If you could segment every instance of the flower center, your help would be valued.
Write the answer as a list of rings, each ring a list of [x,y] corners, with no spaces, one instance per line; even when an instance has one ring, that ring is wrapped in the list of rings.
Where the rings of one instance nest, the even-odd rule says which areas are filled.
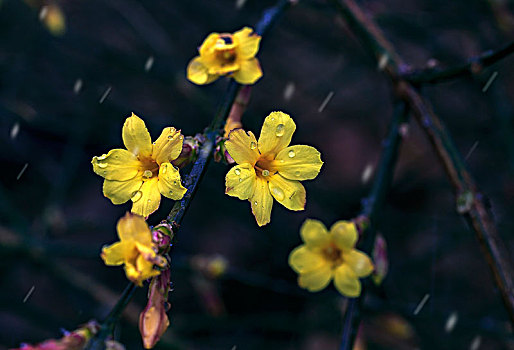
[[[217,53],[217,57],[219,61],[220,61],[222,66],[230,65],[234,63],[236,60],[236,56],[235,49],[222,49],[224,50],[219,50]]]
[[[158,175],[159,171],[159,165],[153,160],[143,160],[142,162],[141,160],[143,175],[142,173],[143,180],[147,180],[153,178],[153,177]]]
[[[335,244],[331,243],[330,245],[324,248],[321,252],[323,256],[328,262],[332,264],[332,267],[335,267],[341,265],[343,261],[342,252]]]
[[[264,158],[259,158],[259,159],[254,166],[257,175],[265,179],[271,175],[274,175],[276,172],[276,168],[275,170],[271,163],[273,161],[272,160]]]

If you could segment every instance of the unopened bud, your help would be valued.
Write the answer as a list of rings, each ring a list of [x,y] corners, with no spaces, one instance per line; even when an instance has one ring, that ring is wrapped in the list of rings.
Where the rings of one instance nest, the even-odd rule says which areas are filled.
[[[384,237],[381,234],[377,233],[375,240],[373,251],[372,255],[375,268],[372,275],[372,278],[375,284],[380,285],[387,274],[388,270],[388,267],[387,244]]]
[[[199,138],[197,136],[193,137],[191,136],[186,136],[184,139],[181,153],[180,154],[177,159],[173,160],[172,163],[175,167],[182,168],[190,163],[196,160],[198,154],[198,150],[200,146]]]

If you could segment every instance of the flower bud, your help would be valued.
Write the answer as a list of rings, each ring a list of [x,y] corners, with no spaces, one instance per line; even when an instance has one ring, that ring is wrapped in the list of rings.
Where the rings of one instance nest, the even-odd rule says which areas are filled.
[[[173,165],[181,169],[190,163],[195,161],[197,157],[199,148],[202,142],[200,135],[194,137],[190,136],[186,136],[183,141],[182,150],[178,158],[172,161]]]
[[[375,267],[375,269],[372,275],[372,279],[376,285],[380,285],[387,274],[388,269],[387,244],[384,237],[379,233],[377,233],[374,246],[372,255]]]
[[[166,313],[167,309],[166,307],[170,282],[170,270],[168,269],[152,279],[149,289],[147,305],[140,315],[139,322],[139,327],[145,349],[152,349],[169,326],[169,320]]]

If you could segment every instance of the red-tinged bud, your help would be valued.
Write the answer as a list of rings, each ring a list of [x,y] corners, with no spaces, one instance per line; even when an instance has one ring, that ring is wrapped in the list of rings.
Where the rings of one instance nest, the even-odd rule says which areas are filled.
[[[152,236],[153,242],[157,243],[158,253],[162,255],[169,252],[174,235],[173,230],[171,225],[165,221],[163,221],[159,224],[152,228]]]
[[[169,326],[169,320],[166,313],[166,307],[170,283],[170,270],[168,269],[152,279],[149,289],[147,305],[140,315],[139,323],[139,327],[145,349],[152,349]]]
[[[379,233],[377,233],[373,250],[372,254],[375,268],[373,273],[372,278],[375,284],[380,285],[387,274],[388,270],[388,267],[387,244],[384,237]]]

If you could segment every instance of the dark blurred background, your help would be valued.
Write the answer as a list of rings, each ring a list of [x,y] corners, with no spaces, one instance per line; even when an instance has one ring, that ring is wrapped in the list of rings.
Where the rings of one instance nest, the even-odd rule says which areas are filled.
[[[115,206],[101,194],[102,179],[92,172],[91,157],[122,146],[121,126],[132,111],[144,119],[154,139],[166,125],[181,128],[184,135],[193,135],[207,126],[227,86],[224,79],[200,88],[185,80],[185,68],[206,35],[213,31],[232,32],[257,22],[263,10],[274,3],[268,0],[172,1],[99,0],[75,1],[0,0],[0,287],[0,341],[2,349],[61,336],[61,329],[71,330],[91,319],[104,317],[127,283],[122,268],[104,266],[99,256],[101,246],[116,241],[115,223],[131,205]],[[291,212],[274,203],[271,224],[258,229],[247,202],[224,195],[224,176],[229,167],[213,162],[185,218],[173,252],[171,324],[158,349],[338,349],[345,303],[332,286],[319,293],[309,293],[296,286],[296,275],[287,265],[288,252],[300,243],[299,227],[306,218],[318,218],[329,226],[335,221],[354,217],[372,184],[368,176],[376,164],[392,110],[391,86],[326,1],[302,1],[291,9],[263,41],[259,55],[265,76],[252,89],[252,98],[243,119],[244,127],[257,134],[268,112],[279,109],[292,115],[298,127],[292,144],[311,144],[320,150],[325,163],[317,179],[305,183],[308,203],[304,212]],[[508,318],[475,236],[455,211],[455,195],[422,131],[411,121],[401,151],[393,185],[378,227],[388,242],[389,272],[381,288],[372,289],[365,301],[361,349],[500,349],[514,349]],[[514,142],[514,59],[508,58],[476,76],[422,89],[439,115],[446,122],[478,183],[490,201],[500,233],[513,253]],[[374,17],[408,63],[417,68],[438,62],[447,67],[490,49],[498,48],[514,38],[513,1],[376,0],[359,2]],[[146,302],[146,289],[139,289],[115,334],[128,349],[142,349],[136,323],[139,312]],[[228,261],[227,273],[216,280],[200,272],[197,261],[217,255]],[[155,225],[169,212],[173,201],[165,200],[148,221]],[[413,312],[427,294],[426,304],[415,316]],[[492,75],[498,74],[487,90],[482,91]]]

